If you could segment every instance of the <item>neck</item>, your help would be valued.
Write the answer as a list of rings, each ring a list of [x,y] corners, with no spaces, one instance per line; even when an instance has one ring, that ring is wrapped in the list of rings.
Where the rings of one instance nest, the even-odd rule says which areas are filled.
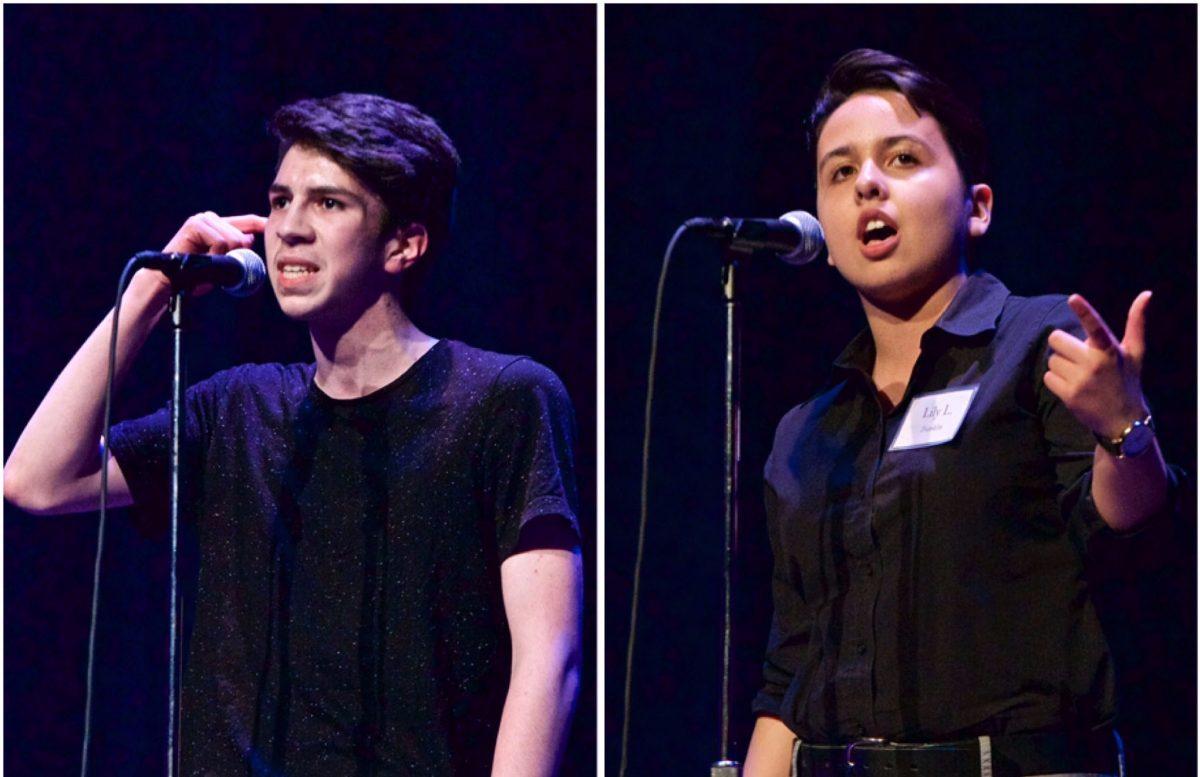
[[[332,323],[310,323],[310,334],[316,362],[316,384],[325,394],[337,400],[362,397],[396,380],[438,341],[417,328],[406,315],[393,295],[385,293],[353,321]]]
[[[921,338],[940,318],[966,280],[966,273],[960,270],[944,280],[931,291],[900,302],[880,302],[859,294],[875,345],[875,361],[872,374],[878,389],[895,404],[903,393],[920,352]]]

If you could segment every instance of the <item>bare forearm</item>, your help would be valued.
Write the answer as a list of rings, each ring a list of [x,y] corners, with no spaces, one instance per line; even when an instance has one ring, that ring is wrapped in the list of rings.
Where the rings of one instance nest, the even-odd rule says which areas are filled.
[[[1093,470],[1092,497],[1100,516],[1109,526],[1118,531],[1131,531],[1164,507],[1167,499],[1168,481],[1165,463],[1158,445],[1155,440],[1149,448],[1137,456],[1118,459],[1100,446],[1096,447]]]
[[[514,665],[512,678],[501,721],[493,763],[493,777],[528,776],[549,777],[556,774],[560,763],[579,688],[580,667],[577,650],[563,649],[557,661],[546,662],[542,659]]]
[[[747,755],[743,774],[747,777],[787,777],[791,770],[792,751],[795,735],[779,719],[765,715],[758,718],[755,725]]]
[[[100,489],[98,444],[101,431],[112,317],[111,312],[68,363],[30,420],[5,465],[4,498],[34,513],[51,514],[95,509]],[[115,387],[120,385],[131,363],[165,310],[170,297],[170,284],[162,273],[143,269],[135,274],[122,299],[114,372]],[[208,210],[188,218],[163,250],[167,252],[226,254],[231,247],[249,247],[266,226],[267,218],[251,214],[223,218]],[[123,506],[131,501],[119,467],[110,460],[110,505]],[[203,294],[204,286],[192,293]]]
[[[72,507],[69,491],[81,480],[97,474],[99,469],[98,443],[101,432],[112,316],[111,311],[72,358],[49,390],[22,433],[5,465],[5,497],[19,506],[37,512],[53,511],[53,507]],[[169,289],[153,275],[140,271],[123,297],[115,369],[115,383],[119,384],[162,313],[169,295]]]

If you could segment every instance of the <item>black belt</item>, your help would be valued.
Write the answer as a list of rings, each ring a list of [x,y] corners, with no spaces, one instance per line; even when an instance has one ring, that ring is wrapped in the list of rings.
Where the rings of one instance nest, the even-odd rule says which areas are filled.
[[[1110,727],[1077,735],[1058,733],[1036,733],[975,739],[944,743],[897,743],[876,739],[864,739],[845,745],[817,745],[800,742],[795,750],[793,766],[798,777],[874,777],[881,774],[890,777],[1002,777],[1076,772],[1118,774],[1121,755],[1118,741]]]

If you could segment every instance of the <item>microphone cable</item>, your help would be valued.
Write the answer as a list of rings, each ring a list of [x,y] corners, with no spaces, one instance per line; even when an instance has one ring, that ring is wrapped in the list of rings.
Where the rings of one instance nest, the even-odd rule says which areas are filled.
[[[98,605],[101,565],[107,513],[109,448],[108,443],[111,421],[111,404],[114,380],[119,314],[123,294],[137,262],[136,256],[127,262],[120,276],[114,305],[108,356],[103,426],[101,438],[100,485],[100,503],[96,553],[94,567],[92,601],[87,654],[83,743],[81,761],[81,777],[86,777],[89,757],[95,644],[98,619]]]
[[[632,687],[632,676],[640,587],[640,579],[643,562],[648,510],[648,487],[652,408],[661,312],[665,285],[671,257],[678,241],[687,230],[707,224],[711,220],[702,218],[695,218],[684,222],[676,231],[669,242],[663,260],[657,287],[653,316],[644,420],[644,431],[642,451],[642,473],[640,491],[640,509],[637,546],[634,567],[629,636],[627,644],[626,667],[624,682],[623,717],[620,760],[618,777],[624,777],[627,769]]]

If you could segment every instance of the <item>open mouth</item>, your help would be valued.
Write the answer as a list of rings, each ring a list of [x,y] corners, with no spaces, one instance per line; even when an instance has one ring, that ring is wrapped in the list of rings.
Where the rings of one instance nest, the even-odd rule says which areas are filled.
[[[863,213],[860,217],[858,224],[858,238],[860,242],[860,253],[869,260],[878,260],[888,257],[895,251],[900,241],[898,228],[892,216],[882,210],[876,209]]]
[[[859,229],[860,251],[864,257],[870,260],[879,260],[890,256],[896,249],[900,241],[898,229],[892,217],[881,210],[875,210],[863,214],[859,222]]]
[[[895,228],[878,219],[875,219],[868,223],[862,237],[862,242],[866,245],[887,240],[898,232]]]
[[[319,267],[313,262],[300,257],[286,256],[276,258],[275,264],[277,271],[282,277],[291,278],[296,278],[315,273],[319,271]]]
[[[316,264],[300,258],[284,258],[277,261],[276,266],[279,288],[284,289],[294,289],[307,288],[311,279],[321,270]]]

